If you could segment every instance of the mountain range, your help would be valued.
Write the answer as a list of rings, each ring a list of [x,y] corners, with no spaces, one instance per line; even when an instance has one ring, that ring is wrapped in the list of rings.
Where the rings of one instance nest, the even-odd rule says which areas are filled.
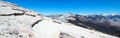
[[[69,15],[68,13],[67,16],[68,18],[64,20],[65,19],[61,17],[59,17],[63,19],[60,20],[56,19],[52,19],[43,15],[40,14],[32,10],[27,9],[20,6],[16,4],[10,3],[11,2],[0,1],[0,38],[119,38],[119,37],[112,35],[108,34],[95,30],[89,30],[92,29],[96,29],[98,28],[93,28],[89,26],[85,25],[87,26],[82,25],[81,27],[78,23],[82,22],[78,20],[80,18],[72,18],[72,16],[70,16],[71,14]],[[86,23],[87,20],[85,19],[82,20],[86,22],[80,23],[82,24]],[[72,23],[76,23],[77,24],[72,24]],[[72,20],[67,20],[70,19]],[[117,28],[117,25],[116,26]],[[85,27],[87,28],[84,28]],[[89,27],[91,28],[88,28]]]
[[[54,15],[45,15],[50,18],[59,20],[65,22],[69,23],[82,27],[93,30],[102,31],[100,32],[106,33],[111,35],[120,36],[120,15],[115,14],[117,15],[113,14],[111,14],[105,15],[104,14],[98,15],[83,15],[68,13],[64,14]]]

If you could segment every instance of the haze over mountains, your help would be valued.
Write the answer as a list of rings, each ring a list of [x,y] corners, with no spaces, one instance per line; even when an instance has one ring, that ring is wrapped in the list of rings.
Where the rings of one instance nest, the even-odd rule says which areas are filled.
[[[86,23],[86,21],[88,21],[87,19],[80,19],[76,17],[77,18],[73,18],[74,14],[72,17],[71,14],[67,14],[67,16],[65,14],[65,18],[66,17],[64,20],[64,18],[61,17],[61,21],[58,20],[60,19],[57,20],[49,18],[37,13],[38,12],[31,11],[33,10],[26,9],[15,4],[9,3],[11,2],[0,1],[0,38],[120,38],[116,36],[115,36],[100,32],[101,31],[91,30],[89,29],[97,29],[97,26],[96,28],[90,27],[91,25],[92,26],[90,22],[90,24],[88,23],[90,25],[89,27],[88,25],[84,26],[84,25],[81,26],[77,23],[81,23],[82,25],[81,21],[81,20],[84,21],[83,23]],[[70,19],[72,20],[68,20],[69,19]],[[117,24],[116,26],[118,27]],[[66,18],[68,19],[66,20]],[[94,26],[96,25],[92,25]],[[65,22],[64,21],[65,19]],[[73,24],[70,24],[71,23]],[[83,28],[84,27],[86,28]],[[113,33],[114,35],[114,32]]]

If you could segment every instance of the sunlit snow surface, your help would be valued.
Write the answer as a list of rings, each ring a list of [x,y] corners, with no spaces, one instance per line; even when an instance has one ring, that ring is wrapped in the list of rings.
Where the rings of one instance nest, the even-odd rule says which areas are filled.
[[[35,13],[37,12],[27,11],[27,9],[24,9],[20,8],[17,6],[13,4],[4,2],[0,2],[0,11],[1,17],[0,18],[1,22],[4,21],[2,22],[6,24],[0,26],[3,27],[7,25],[7,26],[11,26],[5,23],[9,22],[7,23],[14,25],[10,27],[7,27],[11,29],[13,28],[13,32],[15,28],[17,32],[18,30],[18,33],[23,34],[22,36],[24,36],[26,38],[31,38],[29,37],[34,38],[34,34],[35,36],[35,38],[59,38],[60,37],[60,33],[63,32],[72,36],[76,38],[119,38],[117,37],[105,34],[102,33],[97,31],[85,29],[85,28],[80,27],[70,24],[62,22],[56,21],[52,19],[50,19],[46,17],[41,16],[37,14]],[[43,20],[41,21],[36,24],[35,24],[33,28],[31,26],[32,25],[37,21],[39,20]],[[20,14],[23,13],[25,14],[16,16],[14,14],[17,14],[16,13]],[[13,16],[9,16],[9,14],[13,14],[14,15]],[[13,35],[12,35],[9,37],[7,38],[13,38],[11,36],[15,36]],[[1,37],[0,38],[5,37],[5,36],[0,35]],[[14,28],[13,27],[13,26],[18,26]],[[9,32],[6,32],[2,34],[8,33]],[[19,38],[17,35],[16,38]],[[33,30],[34,33],[32,33]],[[9,30],[4,30],[7,31]],[[2,15],[3,13],[3,17]],[[32,30],[30,29],[32,28]],[[2,30],[1,32],[3,32]],[[14,31],[13,33],[15,33]],[[19,29],[16,29],[17,28]]]
[[[61,22],[61,24],[57,23],[54,22],[50,20],[49,22],[49,18],[48,20],[44,20],[40,22],[33,27],[33,30],[36,35],[35,34],[36,38],[59,38],[60,34],[60,32],[63,32],[68,34],[76,38],[84,38],[82,37],[87,38],[119,38],[114,36],[113,36],[102,33],[94,30],[90,30],[80,27],[70,24],[64,23]]]
[[[43,22],[39,22],[38,24],[33,27],[33,29],[36,35],[36,38],[60,38],[58,36],[60,33],[60,25],[56,23],[48,21],[41,21]]]

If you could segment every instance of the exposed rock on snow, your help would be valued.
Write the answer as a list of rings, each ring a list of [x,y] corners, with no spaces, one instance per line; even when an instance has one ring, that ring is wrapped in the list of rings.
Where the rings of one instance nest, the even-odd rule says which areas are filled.
[[[32,26],[34,26],[35,22],[41,20],[41,17],[38,15],[36,15],[38,14],[30,10],[25,9],[16,5],[12,4],[8,2],[0,1],[0,38],[35,38],[35,37],[32,30]]]
[[[12,4],[8,2],[6,2],[0,1],[0,38],[61,38],[59,37],[64,38],[119,38],[115,36],[113,36],[99,32],[98,31],[90,30],[80,27],[67,23],[62,22],[57,20],[52,19],[42,16],[41,15],[36,13],[36,12],[26,9],[23,8],[18,6],[19,5]]]
[[[62,14],[64,15],[60,14],[62,15],[50,15],[46,16],[48,17],[59,20],[65,22],[67,22],[75,25],[89,29],[92,29],[103,32],[104,33],[106,33],[112,35],[119,36],[120,38],[120,15],[114,15],[116,14],[112,15],[114,14],[110,15],[85,15],[71,14]],[[61,19],[62,19],[63,20],[61,20]]]
[[[35,33],[36,38],[57,38],[61,37],[62,38],[119,38],[114,36],[113,36],[102,33],[97,31],[93,30],[86,29],[81,27],[70,24],[62,22],[60,23],[62,24],[57,23],[53,21],[48,21],[49,19],[48,20],[44,20],[40,22],[33,27],[34,35]],[[62,33],[62,34],[61,35],[61,33]]]

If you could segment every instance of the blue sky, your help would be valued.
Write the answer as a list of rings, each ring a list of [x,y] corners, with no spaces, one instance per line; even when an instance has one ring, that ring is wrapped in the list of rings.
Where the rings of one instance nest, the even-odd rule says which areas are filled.
[[[63,14],[69,12],[76,14],[120,14],[120,0],[4,0],[12,3],[18,4],[18,5],[23,7],[26,8],[37,11],[38,12],[41,14]]]

